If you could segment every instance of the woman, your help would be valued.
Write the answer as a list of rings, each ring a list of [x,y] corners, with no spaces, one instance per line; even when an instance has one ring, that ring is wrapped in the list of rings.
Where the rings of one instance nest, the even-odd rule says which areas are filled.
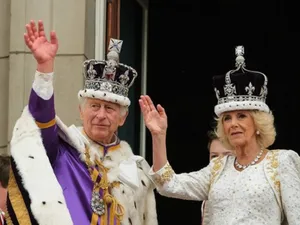
[[[168,162],[166,150],[167,115],[161,105],[154,106],[149,96],[141,96],[139,102],[146,126],[151,131],[153,147],[153,165],[150,171],[150,175],[155,183],[158,191],[162,195],[175,198],[200,201],[209,199],[205,208],[203,225],[221,225],[225,224],[234,225],[278,225],[283,224],[300,225],[300,159],[298,154],[291,150],[268,150],[275,140],[274,118],[266,103],[267,89],[267,77],[262,73],[245,69],[244,50],[240,45],[236,50],[236,69],[228,72],[226,75],[214,77],[215,90],[218,102],[214,109],[217,116],[217,126],[216,133],[226,148],[233,149],[235,156],[230,155],[213,159],[208,166],[196,172],[176,174]]]

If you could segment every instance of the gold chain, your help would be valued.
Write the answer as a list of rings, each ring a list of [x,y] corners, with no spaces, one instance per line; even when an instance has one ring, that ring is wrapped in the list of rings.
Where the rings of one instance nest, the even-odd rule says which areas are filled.
[[[124,207],[118,202],[116,198],[109,193],[109,188],[119,187],[120,183],[121,182],[116,182],[110,183],[109,184],[107,175],[108,169],[97,159],[95,159],[95,162],[99,169],[98,173],[94,174],[94,170],[97,170],[92,168],[93,164],[90,158],[90,154],[89,149],[90,148],[86,147],[85,156],[85,162],[88,167],[89,172],[91,177],[94,184],[93,191],[96,190],[102,189],[103,191],[103,200],[107,208],[107,205],[107,204],[111,204],[111,208],[110,212],[111,216],[111,222],[114,217],[115,217],[121,222],[124,215]],[[96,181],[100,173],[101,170],[101,179],[99,183],[97,182]]]

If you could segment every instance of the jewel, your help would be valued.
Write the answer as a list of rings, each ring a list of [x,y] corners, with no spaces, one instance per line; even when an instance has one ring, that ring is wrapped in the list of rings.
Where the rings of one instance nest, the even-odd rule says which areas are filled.
[[[239,169],[243,169],[243,170],[250,166],[251,165],[253,165],[257,163],[261,157],[264,151],[265,150],[261,149],[260,153],[257,155],[253,161],[246,165],[242,165],[237,162],[237,159],[235,159],[235,164]]]
[[[104,91],[108,91],[111,92],[112,90],[112,85],[108,82],[104,82],[100,84],[100,90]]]
[[[105,206],[104,202],[99,193],[93,192],[92,197],[91,203],[91,207],[94,212],[100,216],[104,214],[105,212]]]

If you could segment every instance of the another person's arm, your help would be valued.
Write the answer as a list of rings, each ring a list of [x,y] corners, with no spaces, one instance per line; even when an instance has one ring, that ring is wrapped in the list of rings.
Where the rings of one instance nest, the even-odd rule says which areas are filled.
[[[183,199],[196,200],[203,200],[207,199],[210,181],[210,167],[207,167],[199,171],[190,173],[176,174],[168,162],[167,157],[166,143],[167,123],[167,116],[163,107],[160,104],[155,107],[150,97],[146,95],[141,97],[139,101],[140,107],[144,118],[145,124],[151,133],[153,149],[153,165],[150,171],[150,175],[151,175],[159,193],[165,196]]]
[[[176,174],[168,162],[165,166],[158,171],[154,173],[153,170],[150,170],[150,176],[152,177],[158,191],[163,196],[181,199],[188,200],[196,200],[200,201],[207,200],[209,191],[211,177],[210,174],[211,174],[210,165],[200,170],[195,172]]]
[[[166,140],[167,126],[167,116],[164,109],[161,105],[157,105],[157,109],[154,105],[150,97],[146,95],[140,97],[139,102],[140,106],[143,116],[145,124],[149,130],[151,134],[152,138],[153,156],[153,171],[155,172],[162,168],[162,167],[166,165],[167,161]]]

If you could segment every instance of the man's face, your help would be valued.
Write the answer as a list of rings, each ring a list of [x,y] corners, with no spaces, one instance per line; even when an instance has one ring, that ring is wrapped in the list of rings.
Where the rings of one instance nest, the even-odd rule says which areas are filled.
[[[225,148],[219,140],[215,139],[216,140],[213,140],[210,146],[210,160],[221,155],[233,155],[233,152],[232,151]]]
[[[123,125],[125,121],[127,116],[127,112],[122,115],[120,105],[113,103],[97,99],[88,98],[82,106],[80,106],[80,113],[85,133],[94,141],[104,143],[102,144],[107,144],[111,143],[115,132],[117,131],[118,127]]]

